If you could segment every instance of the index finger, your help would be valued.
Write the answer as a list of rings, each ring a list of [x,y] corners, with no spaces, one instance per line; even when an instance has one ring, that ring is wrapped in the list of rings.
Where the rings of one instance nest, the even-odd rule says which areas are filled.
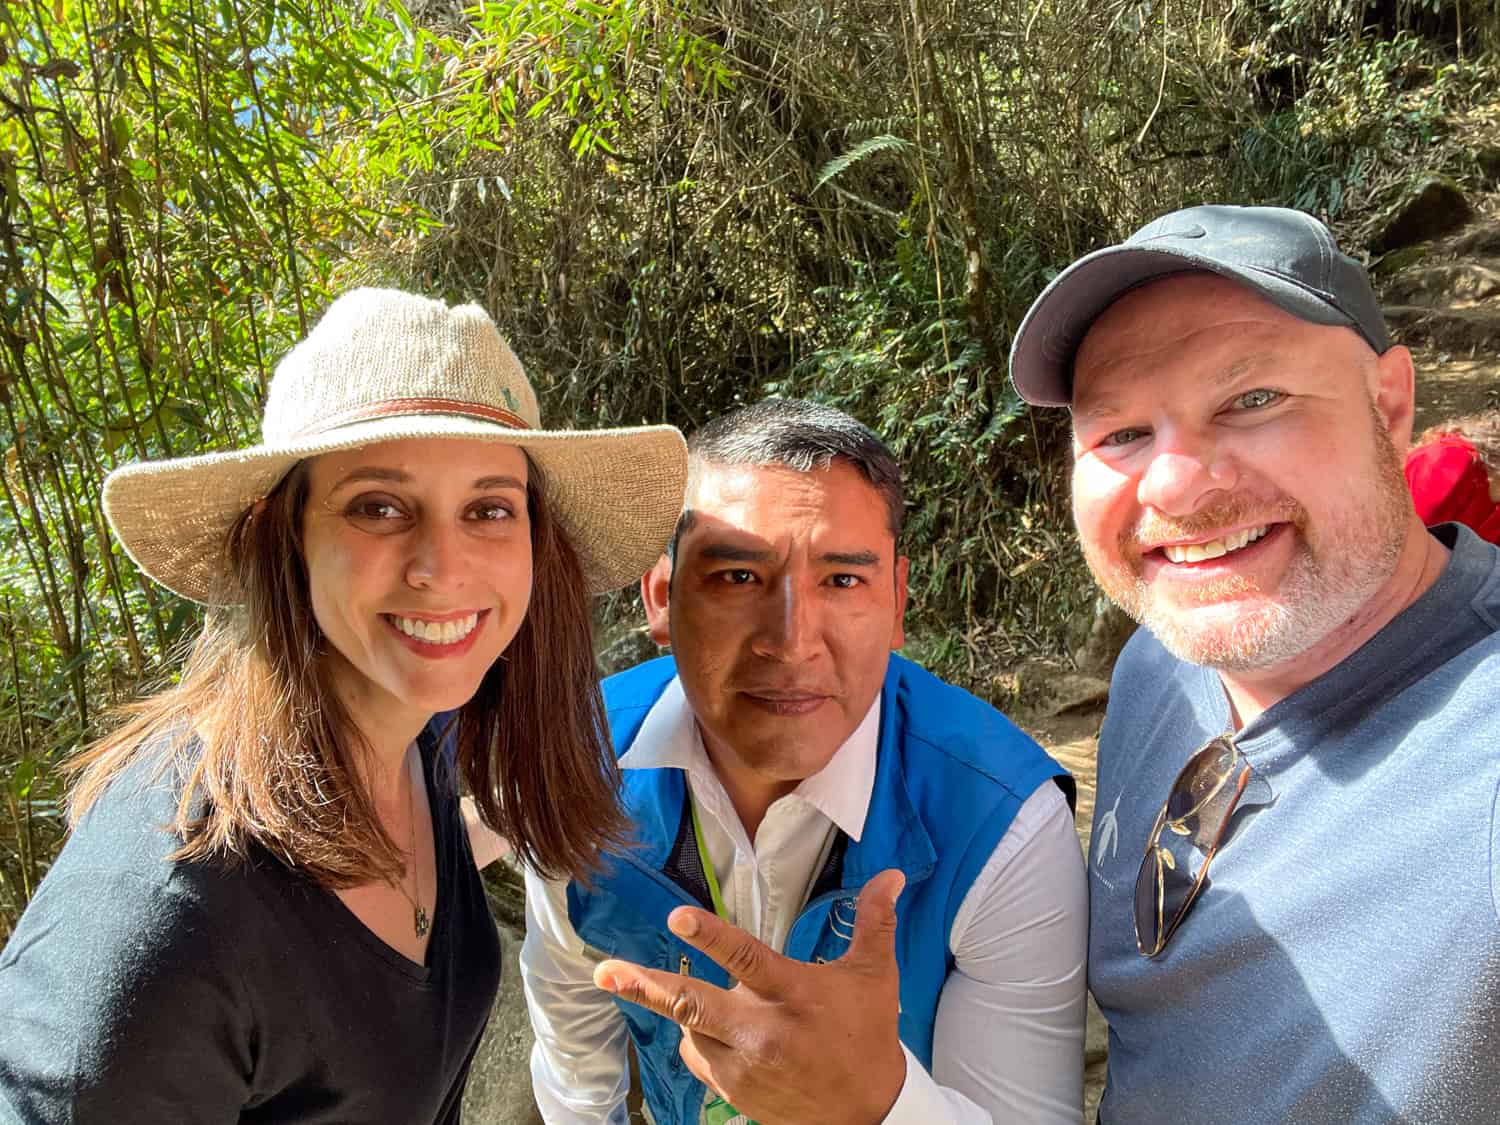
[[[689,907],[678,907],[668,915],[668,928],[677,936],[712,959],[737,982],[762,995],[780,995],[787,987],[786,967],[794,963],[741,929],[705,911]]]
[[[648,969],[626,961],[606,960],[595,967],[593,980],[599,988],[632,1003],[672,1020],[684,1028],[728,1044],[733,1029],[740,1021],[734,1016],[735,1000],[731,993],[707,982],[682,975]]]

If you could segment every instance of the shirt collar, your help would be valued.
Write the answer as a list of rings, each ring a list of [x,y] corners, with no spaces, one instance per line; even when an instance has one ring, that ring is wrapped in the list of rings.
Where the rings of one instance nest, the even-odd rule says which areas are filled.
[[[862,720],[821,771],[803,780],[792,793],[823,813],[855,842],[860,841],[873,790],[877,758],[881,697],[879,693]],[[703,744],[698,725],[682,690],[680,679],[674,677],[646,716],[630,749],[618,761],[620,769],[679,768],[694,776],[717,779]]]

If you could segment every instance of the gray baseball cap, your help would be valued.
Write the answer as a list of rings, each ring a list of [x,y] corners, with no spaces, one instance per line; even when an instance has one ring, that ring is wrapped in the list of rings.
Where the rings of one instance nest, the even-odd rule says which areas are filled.
[[[1012,381],[1021,397],[1035,406],[1068,406],[1071,400],[1072,366],[1078,348],[1091,325],[1109,306],[1128,291],[1150,281],[1181,272],[1207,271],[1241,282],[1284,311],[1314,324],[1352,327],[1380,354],[1390,346],[1383,316],[1363,266],[1340,251],[1327,227],[1304,212],[1284,208],[1201,205],[1180,210],[1150,222],[1122,243],[1090,253],[1061,272],[1031,305],[1014,339],[1010,359]]]

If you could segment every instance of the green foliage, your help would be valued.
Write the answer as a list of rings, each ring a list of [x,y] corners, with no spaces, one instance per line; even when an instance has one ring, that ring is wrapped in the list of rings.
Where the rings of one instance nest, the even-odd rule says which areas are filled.
[[[57,0],[0,9],[0,275],[0,417],[3,421],[0,533],[13,548],[0,562],[0,618],[7,655],[0,735],[0,941],[43,873],[63,833],[59,763],[97,733],[102,715],[158,677],[197,627],[198,609],[144,580],[108,536],[99,502],[102,479],[119,462],[249,444],[274,362],[309,326],[333,292],[382,270],[436,226],[421,187],[472,152],[491,150],[518,119],[549,128],[566,119],[573,158],[608,146],[605,139],[630,117],[642,87],[614,77],[650,67],[664,95],[682,85],[714,94],[728,81],[712,45],[683,31],[691,14],[663,4],[510,3],[481,5],[447,32],[418,25],[399,1],[356,8],[292,0]],[[462,174],[448,183],[483,193],[490,182],[508,197],[505,181]]]
[[[869,156],[884,151],[898,151],[910,148],[911,142],[903,138],[887,134],[883,134],[878,136],[867,138],[857,143],[846,152],[827,162],[820,171],[818,178],[814,185],[815,190],[842,174],[855,164]]]
[[[407,95],[394,64],[388,76],[370,63],[393,64],[397,50],[335,8],[206,0],[59,0],[0,11],[0,79],[6,112],[0,120],[0,266],[4,287],[0,385],[5,470],[0,479],[0,533],[11,547],[0,566],[0,620],[8,652],[0,754],[0,921],[13,915],[34,887],[61,832],[57,763],[95,733],[99,714],[152,675],[197,622],[196,610],[143,581],[107,535],[100,506],[101,479],[120,461],[236,445],[253,438],[271,363],[307,326],[334,283],[334,270],[350,253],[416,216],[409,204],[354,192],[350,121]]]
[[[1361,0],[1238,0],[1217,8],[1183,0],[979,0],[960,6],[921,0],[491,0],[466,8],[439,0],[32,0],[0,9],[0,529],[0,621],[7,691],[0,699],[0,940],[62,838],[58,761],[97,732],[101,713],[164,674],[198,610],[150,585],[109,540],[98,499],[103,475],[122,461],[223,448],[252,440],[271,367],[337,290],[372,280],[487,304],[534,376],[551,423],[587,425],[669,420],[690,429],[727,408],[775,392],[833,401],[881,430],[906,463],[910,501],[906,536],[924,656],[974,682],[977,661],[1059,653],[1069,619],[1092,600],[1065,511],[1065,417],[1022,409],[1007,382],[1006,347],[1028,302],[1066,262],[1171,207],[1212,197],[1295,204],[1335,217],[1363,212],[1412,169],[1466,172],[1462,147],[1447,131],[1453,115],[1492,98],[1500,8],[1439,0],[1366,7]]]
[[[728,88],[730,78],[718,46],[691,31],[696,5],[673,6],[641,0],[571,0],[565,3],[487,3],[470,10],[471,28],[479,41],[468,46],[456,78],[475,96],[489,97],[509,125],[521,110],[533,120],[556,108],[575,124],[567,142],[570,151],[579,156],[597,149],[613,152],[609,139],[628,126],[643,92],[634,73],[638,57],[654,61],[652,84],[657,101],[666,101],[674,89],[711,97]],[[485,119],[483,112],[469,115],[472,122]]]
[[[419,25],[399,0],[392,0],[384,14],[369,4],[362,26],[403,47],[399,64],[409,72],[415,100],[374,121],[365,142],[369,155],[394,176],[403,164],[431,173],[439,161],[461,161],[476,150],[505,151],[519,123],[566,123],[567,147],[574,156],[613,151],[612,140],[636,118],[638,104],[653,100],[665,107],[674,96],[715,96],[729,87],[731,78],[719,46],[693,30],[700,21],[694,3],[672,4],[649,0],[486,0],[432,27]],[[502,180],[496,184],[504,195],[510,188]]]
[[[1361,209],[1404,180],[1412,152],[1436,153],[1451,115],[1493,86],[1494,72],[1486,60],[1446,61],[1441,50],[1407,30],[1388,40],[1371,37],[1340,39],[1305,64],[1291,55],[1259,60],[1262,68],[1299,66],[1305,88],[1296,101],[1253,122],[1238,139],[1233,150],[1229,176],[1236,197],[1273,200],[1336,219],[1352,208]],[[1411,170],[1414,174],[1428,174],[1462,159],[1456,149]]]
[[[1061,651],[1068,622],[1087,597],[1078,572],[1078,559],[1057,508],[1064,478],[1056,461],[1044,455],[1043,445],[1057,446],[1062,420],[1054,415],[1032,420],[1009,383],[986,372],[982,345],[937,293],[937,274],[913,239],[897,246],[899,272],[881,277],[863,270],[857,286],[821,292],[829,344],[803,359],[785,380],[765,384],[764,393],[822,400],[864,420],[889,440],[907,475],[908,517],[902,543],[914,559],[911,581],[913,625],[918,629],[972,636],[1003,622],[1004,642],[998,649],[1010,658]],[[1038,423],[1049,440],[1039,443]]]

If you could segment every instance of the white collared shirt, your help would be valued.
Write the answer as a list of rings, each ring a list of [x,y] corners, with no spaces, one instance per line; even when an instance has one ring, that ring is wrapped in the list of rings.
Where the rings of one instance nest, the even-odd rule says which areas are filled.
[[[1042,785],[1022,806],[957,911],[949,941],[956,963],[939,998],[930,1075],[908,1050],[905,1084],[884,1125],[1077,1124],[1081,1111],[1087,896],[1081,853],[1065,799],[1055,785]],[[630,750],[619,759],[621,769],[678,768],[685,772],[729,920],[780,950],[839,831],[859,841],[873,788],[879,732],[880,698],[824,768],[771,805],[751,842],[707,756],[695,719],[675,678],[646,717]],[[627,1031],[613,1000],[591,982],[597,955],[587,950],[568,920],[565,881],[543,881],[527,871],[527,932],[519,961],[536,1036],[531,1065],[536,1102],[547,1125],[623,1125],[628,1088]]]

